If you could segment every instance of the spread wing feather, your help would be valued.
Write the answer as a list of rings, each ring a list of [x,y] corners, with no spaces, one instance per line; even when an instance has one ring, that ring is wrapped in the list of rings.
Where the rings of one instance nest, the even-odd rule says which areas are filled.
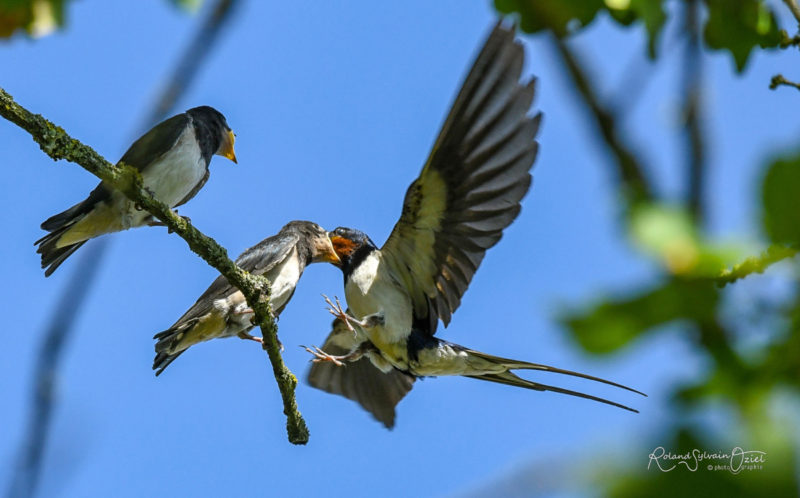
[[[514,41],[514,30],[498,24],[491,33],[462,86],[422,172],[407,190],[401,217],[381,251],[384,259],[411,294],[416,318],[429,317],[434,333],[438,317],[447,325],[488,249],[499,241],[503,231],[520,213],[520,202],[531,185],[530,170],[537,155],[538,145],[535,140],[542,115],[527,116],[536,90],[533,79],[523,85],[520,80],[524,52],[522,46]]]
[[[412,388],[415,378],[398,370],[392,370],[386,374],[373,365],[368,357],[364,356],[358,360],[341,366],[328,362],[313,363],[308,375],[307,381],[311,386],[329,393],[343,396],[356,402],[388,428],[393,428],[395,420],[395,407]],[[358,346],[358,341],[338,318],[333,323],[333,330],[329,335],[322,349],[330,354],[337,355],[347,354]]]

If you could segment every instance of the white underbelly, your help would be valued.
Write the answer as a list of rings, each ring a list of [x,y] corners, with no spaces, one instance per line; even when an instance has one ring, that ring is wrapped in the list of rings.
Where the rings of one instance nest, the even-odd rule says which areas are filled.
[[[157,161],[146,169],[143,175],[144,186],[151,191],[157,199],[173,207],[186,197],[202,180],[206,173],[206,165],[195,137],[194,127],[189,126],[179,138],[174,147]]]
[[[358,319],[363,319],[371,315],[380,314],[384,320],[382,324],[365,328],[364,332],[370,340],[380,351],[384,358],[398,368],[405,370],[407,366],[407,339],[411,330],[413,312],[410,297],[387,273],[388,268],[381,266],[379,253],[375,252],[366,259],[351,275],[345,287],[345,295],[350,312]]]

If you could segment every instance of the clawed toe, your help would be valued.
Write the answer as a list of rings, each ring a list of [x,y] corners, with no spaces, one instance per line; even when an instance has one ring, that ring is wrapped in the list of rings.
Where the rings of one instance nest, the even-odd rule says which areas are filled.
[[[337,318],[343,321],[346,326],[349,330],[355,334],[355,330],[351,323],[353,320],[344,310],[341,305],[340,301],[338,297],[334,296],[335,304],[333,303],[327,295],[323,294],[322,295],[325,301],[328,305],[327,311]]]
[[[341,358],[326,353],[316,346],[311,346],[314,348],[312,349],[306,346],[301,346],[314,357],[310,360],[314,363],[317,363],[326,361],[334,363],[337,366],[342,366],[345,364],[339,359]]]

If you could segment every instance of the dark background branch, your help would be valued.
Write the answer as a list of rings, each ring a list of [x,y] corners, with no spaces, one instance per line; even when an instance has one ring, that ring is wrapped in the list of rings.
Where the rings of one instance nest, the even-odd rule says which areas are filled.
[[[688,187],[686,204],[696,224],[701,227],[705,220],[704,190],[706,177],[707,161],[705,150],[704,132],[702,128],[702,66],[699,25],[700,5],[699,0],[689,0],[685,5],[685,32],[687,37],[685,50],[683,83],[685,100],[684,105],[684,132],[687,167]]]
[[[619,132],[617,125],[617,117],[610,109],[601,102],[591,82],[578,58],[563,39],[553,35],[551,39],[554,50],[561,61],[578,94],[588,110],[603,140],[613,157],[617,167],[617,175],[623,195],[628,201],[628,207],[639,202],[652,200],[654,196],[652,185],[641,162],[635,155],[629,145],[625,143]]]
[[[79,261],[73,275],[52,313],[49,323],[42,338],[35,367],[35,375],[30,401],[30,415],[27,430],[20,447],[16,471],[12,476],[7,493],[8,498],[24,498],[34,496],[39,485],[44,454],[49,438],[51,421],[57,399],[55,395],[63,353],[71,338],[75,323],[82,309],[82,304],[100,269],[106,250],[106,245],[104,241],[87,246]]]

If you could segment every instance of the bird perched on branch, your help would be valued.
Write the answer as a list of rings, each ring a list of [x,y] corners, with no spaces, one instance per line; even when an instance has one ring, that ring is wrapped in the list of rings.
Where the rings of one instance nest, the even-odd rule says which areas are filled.
[[[306,221],[292,221],[286,225],[275,235],[265,239],[242,253],[236,260],[236,264],[245,271],[266,277],[271,283],[271,304],[274,314],[278,316],[291,298],[298,282],[308,264],[326,262],[338,265],[339,261],[326,231],[317,224]],[[247,334],[254,326],[252,322],[253,314],[242,293],[223,276],[219,276],[199,298],[195,304],[168,329],[155,335],[156,342],[155,349],[156,353],[153,368],[159,376],[167,366],[192,345],[215,338],[238,336],[243,339],[262,340]]]
[[[214,154],[236,161],[234,146],[235,137],[222,114],[211,107],[200,106],[172,117],[155,126],[132,144],[119,161],[135,168],[141,173],[144,185],[157,199],[173,208],[188,202],[205,184],[209,176],[209,164]],[[88,240],[104,234],[146,225],[158,225],[149,213],[139,208],[123,194],[101,182],[85,200],[43,222],[40,227],[50,233],[35,242],[46,276],[50,276],[69,256]]]
[[[524,48],[514,41],[514,30],[498,24],[492,31],[467,76],[419,177],[408,187],[400,219],[380,250],[362,231],[341,227],[331,232],[331,241],[342,263],[348,312],[328,300],[331,312],[339,318],[347,331],[337,324],[327,343],[349,352],[335,356],[323,350],[309,350],[316,356],[310,379],[312,385],[356,399],[386,424],[392,423],[394,405],[411,387],[405,383],[386,401],[363,400],[373,394],[348,395],[347,390],[362,380],[347,370],[333,374],[330,366],[319,367],[320,362],[340,363],[360,360],[365,355],[378,370],[390,375],[395,369],[411,377],[460,375],[532,389],[554,391],[590,399],[628,409],[623,405],[585,394],[527,381],[509,371],[516,369],[532,369],[558,372],[624,387],[601,379],[551,367],[492,356],[438,339],[435,335],[439,319],[447,326],[487,250],[499,242],[503,231],[520,213],[520,202],[531,184],[530,170],[537,155],[537,134],[542,114],[527,115],[534,95],[534,80],[520,83]],[[372,371],[370,382],[391,383]],[[342,376],[333,383],[331,375]],[[376,409],[370,408],[370,402],[380,406]]]

